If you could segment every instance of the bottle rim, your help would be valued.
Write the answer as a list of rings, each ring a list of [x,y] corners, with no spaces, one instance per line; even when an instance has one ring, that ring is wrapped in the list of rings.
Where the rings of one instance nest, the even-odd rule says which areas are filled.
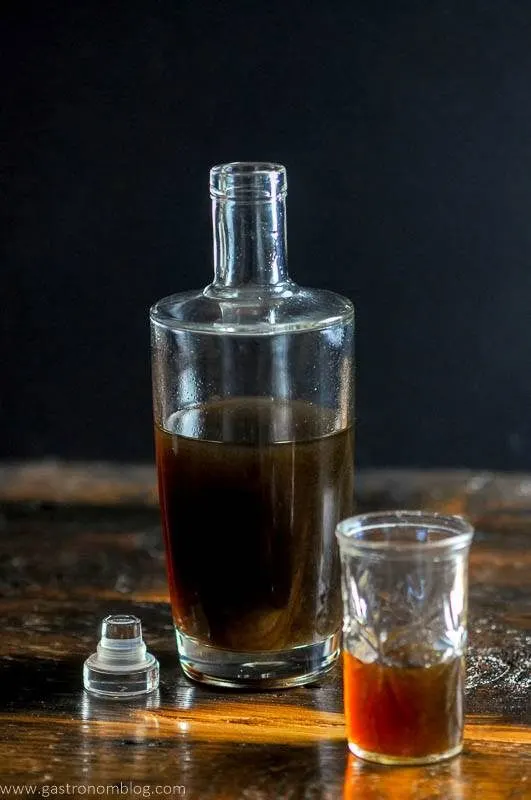
[[[287,192],[287,177],[286,168],[282,165],[274,162],[250,161],[230,162],[213,166],[210,170],[210,195],[212,199],[221,199],[238,201],[263,200],[272,200],[276,198],[285,196]]]

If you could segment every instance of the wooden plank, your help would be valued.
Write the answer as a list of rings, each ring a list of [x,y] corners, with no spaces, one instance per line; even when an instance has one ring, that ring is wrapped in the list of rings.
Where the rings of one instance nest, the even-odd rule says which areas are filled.
[[[12,472],[5,466],[0,509],[0,611],[3,621],[0,654],[0,784],[110,784],[114,782],[184,786],[188,798],[436,798],[531,798],[531,502],[527,502],[530,477],[478,475],[471,473],[372,473],[360,477],[358,498],[361,507],[394,506],[468,510],[478,528],[471,559],[470,612],[470,648],[467,666],[465,752],[457,759],[432,767],[399,769],[370,766],[348,756],[345,742],[340,667],[314,686],[256,694],[215,691],[188,682],[178,667],[168,600],[152,470],[55,465],[45,481],[40,464]],[[136,613],[142,617],[149,646],[160,658],[162,679],[159,692],[141,703],[112,703],[93,699],[82,690],[81,671],[84,658],[94,649],[100,619],[112,610]]]

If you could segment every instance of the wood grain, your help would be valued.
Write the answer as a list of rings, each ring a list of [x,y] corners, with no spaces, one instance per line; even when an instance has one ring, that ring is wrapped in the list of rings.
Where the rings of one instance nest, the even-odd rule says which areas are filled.
[[[190,683],[178,668],[168,601],[153,472],[149,467],[56,464],[7,466],[0,468],[0,610],[3,622],[0,649],[0,785],[71,785],[122,784],[145,791],[162,785],[184,787],[187,798],[383,798],[458,799],[531,798],[531,476],[464,472],[372,472],[358,477],[359,509],[402,507],[434,508],[468,514],[478,527],[471,560],[470,611],[470,648],[467,665],[467,718],[464,754],[450,762],[423,768],[389,768],[367,765],[347,755],[339,667],[315,686],[256,694],[215,691]],[[84,658],[94,649],[100,618],[113,610],[140,614],[150,648],[161,659],[161,689],[142,702],[102,702],[82,690],[81,669]]]

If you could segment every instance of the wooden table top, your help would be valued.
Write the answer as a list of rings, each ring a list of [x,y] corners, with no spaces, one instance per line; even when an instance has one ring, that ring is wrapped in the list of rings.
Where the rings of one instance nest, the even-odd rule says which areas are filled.
[[[285,798],[456,799],[531,798],[531,476],[463,472],[371,472],[358,476],[359,509],[422,508],[467,514],[478,528],[471,554],[470,593],[470,645],[467,663],[465,749],[461,756],[435,766],[398,768],[371,766],[347,756],[339,666],[316,686],[257,694],[207,689],[187,681],[178,665],[168,601],[153,470],[146,467],[50,464],[0,466],[0,583],[1,635],[0,785],[38,786],[43,796],[66,794],[109,796],[119,784],[122,795],[210,798]],[[98,701],[82,689],[82,662],[95,648],[100,620],[110,612],[134,613],[142,617],[146,642],[162,663],[160,691],[143,701]]]

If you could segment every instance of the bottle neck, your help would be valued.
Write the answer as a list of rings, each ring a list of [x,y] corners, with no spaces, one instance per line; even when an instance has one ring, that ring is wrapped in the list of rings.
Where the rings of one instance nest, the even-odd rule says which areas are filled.
[[[214,281],[211,287],[214,291],[229,292],[241,287],[280,289],[288,283],[286,233],[286,171],[282,165],[262,162],[235,162],[214,167],[210,173],[210,190],[212,201],[212,213],[214,248]]]
[[[284,195],[266,200],[246,201],[214,198],[212,202],[212,213],[214,244],[214,284],[219,287],[256,286],[278,286],[288,281],[286,235],[286,211]]]

